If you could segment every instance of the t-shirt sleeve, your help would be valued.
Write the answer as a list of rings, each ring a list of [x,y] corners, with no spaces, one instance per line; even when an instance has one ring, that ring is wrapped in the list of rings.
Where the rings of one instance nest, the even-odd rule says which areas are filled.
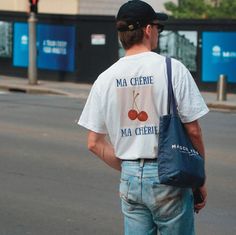
[[[174,91],[178,110],[180,118],[183,123],[186,123],[194,121],[200,118],[210,111],[209,110],[196,84],[189,71],[184,67],[185,68],[181,71],[183,72],[178,75],[182,74],[178,79],[175,84],[175,88]]]
[[[97,133],[99,133],[106,134],[107,132],[105,124],[104,117],[101,107],[101,98],[97,90],[96,83],[95,83],[92,88],[89,95],[81,115],[79,121],[78,120],[78,125],[80,125],[88,129]]]

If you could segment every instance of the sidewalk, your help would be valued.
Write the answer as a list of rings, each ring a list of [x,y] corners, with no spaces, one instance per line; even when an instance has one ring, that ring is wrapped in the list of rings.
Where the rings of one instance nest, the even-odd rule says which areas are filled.
[[[13,92],[21,92],[33,94],[41,94],[58,95],[69,96],[67,97],[78,98],[87,99],[87,97],[92,86],[91,84],[85,84],[69,82],[61,82],[55,81],[57,82],[49,81],[38,81],[38,85],[29,85],[27,79],[15,77],[11,77],[0,75],[0,90],[8,91]]]
[[[29,85],[27,79],[13,77],[3,76],[0,75],[0,90],[8,91],[13,92],[23,92],[33,94],[42,94],[57,95],[61,95],[70,97],[74,98],[87,99],[90,90],[92,85],[90,84],[83,84],[79,83],[67,82],[39,81],[37,85]],[[236,111],[236,94],[227,94],[227,101],[216,101],[217,95],[215,92],[201,92],[207,104],[210,109],[222,110],[231,111]]]

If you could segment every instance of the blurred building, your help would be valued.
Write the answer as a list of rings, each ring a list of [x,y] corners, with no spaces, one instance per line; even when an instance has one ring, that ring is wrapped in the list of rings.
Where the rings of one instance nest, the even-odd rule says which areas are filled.
[[[196,71],[197,69],[196,61],[197,53],[197,32],[191,31],[165,31],[160,35],[159,42],[159,49],[161,54],[167,56],[171,56],[169,57],[175,58],[180,61],[187,66],[190,71]]]
[[[123,3],[127,2],[127,0],[39,0],[38,9],[39,13],[65,14],[75,14],[96,15],[116,15],[119,8]],[[27,12],[29,8],[28,0],[0,0],[0,10],[12,11]],[[156,11],[165,11],[164,7],[164,3],[170,1],[170,0],[146,0],[146,2],[153,6]],[[175,4],[178,0],[172,0]]]

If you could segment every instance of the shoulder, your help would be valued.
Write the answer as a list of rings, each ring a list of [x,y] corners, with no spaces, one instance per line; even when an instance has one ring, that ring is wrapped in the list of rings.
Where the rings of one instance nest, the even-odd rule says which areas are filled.
[[[120,64],[120,60],[119,60],[113,64],[100,74],[95,82],[99,84],[109,80],[109,78],[114,76],[118,70],[120,66],[121,62]]]
[[[171,58],[172,66],[172,70],[174,73],[178,73],[185,74],[189,71],[183,63],[178,60],[174,58]]]
[[[154,52],[151,52],[148,54],[149,58],[150,59],[159,64],[161,63],[165,63],[166,58],[167,57]]]
[[[114,63],[114,64],[109,67],[98,76],[93,85],[92,89],[99,94],[104,94],[106,90],[108,90],[111,85],[112,82],[117,73],[120,69],[119,65],[119,61],[118,61]]]
[[[176,59],[173,58],[171,59],[172,63],[172,79],[174,86],[174,87],[185,84],[191,82],[195,81],[194,80],[190,72],[183,63]]]

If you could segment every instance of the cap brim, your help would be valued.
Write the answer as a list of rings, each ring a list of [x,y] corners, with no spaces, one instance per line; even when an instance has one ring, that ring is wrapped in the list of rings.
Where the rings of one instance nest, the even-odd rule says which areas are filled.
[[[157,20],[164,21],[168,20],[168,15],[164,13],[156,13],[157,19]]]

